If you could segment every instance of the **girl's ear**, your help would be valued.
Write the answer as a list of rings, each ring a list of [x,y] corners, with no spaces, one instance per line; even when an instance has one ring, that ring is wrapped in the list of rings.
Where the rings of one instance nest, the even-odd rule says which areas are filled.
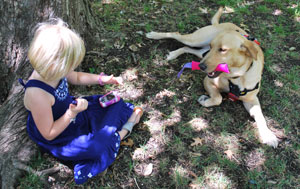
[[[241,45],[241,51],[245,53],[247,56],[251,57],[255,60],[257,60],[257,57],[258,51],[255,47],[253,42],[248,40],[247,39],[244,43],[244,44]]]

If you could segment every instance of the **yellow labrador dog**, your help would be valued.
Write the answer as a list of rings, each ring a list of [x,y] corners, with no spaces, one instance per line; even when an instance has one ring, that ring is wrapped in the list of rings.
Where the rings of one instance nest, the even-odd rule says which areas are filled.
[[[259,91],[264,63],[264,56],[258,42],[254,39],[249,37],[246,32],[237,26],[231,23],[218,23],[223,10],[221,7],[216,14],[212,18],[211,25],[201,28],[193,33],[185,35],[182,35],[177,32],[170,32],[166,33],[156,32],[151,32],[146,34],[146,38],[155,39],[171,38],[177,40],[188,46],[171,52],[167,57],[168,61],[174,59],[184,53],[190,53],[195,55],[202,59],[199,67],[208,74],[204,80],[204,86],[209,96],[203,95],[197,101],[203,106],[208,107],[220,105],[222,101],[222,97],[220,92],[228,92],[230,99],[242,101],[246,109],[255,120],[258,127],[258,132],[262,142],[276,148],[278,144],[278,139],[274,134],[267,126],[266,121],[262,113],[260,103],[257,95]],[[216,71],[216,66],[226,63],[230,73]],[[201,49],[194,49],[190,47],[201,47]]]

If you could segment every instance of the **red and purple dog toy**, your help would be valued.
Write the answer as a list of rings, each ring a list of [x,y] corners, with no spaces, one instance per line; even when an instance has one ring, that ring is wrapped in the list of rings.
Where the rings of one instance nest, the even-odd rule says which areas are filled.
[[[177,78],[181,78],[180,77],[182,73],[185,68],[191,68],[193,70],[201,70],[199,66],[200,64],[200,62],[192,61],[193,62],[186,63],[180,71],[177,76]],[[224,72],[226,73],[230,73],[229,68],[228,70],[228,65],[225,63],[220,63],[216,68],[214,71]]]

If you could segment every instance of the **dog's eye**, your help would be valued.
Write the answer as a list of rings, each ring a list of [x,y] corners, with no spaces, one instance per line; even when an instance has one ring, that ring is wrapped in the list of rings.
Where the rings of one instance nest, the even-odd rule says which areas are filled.
[[[223,52],[223,53],[227,51],[227,49],[223,48],[219,48],[219,52]]]

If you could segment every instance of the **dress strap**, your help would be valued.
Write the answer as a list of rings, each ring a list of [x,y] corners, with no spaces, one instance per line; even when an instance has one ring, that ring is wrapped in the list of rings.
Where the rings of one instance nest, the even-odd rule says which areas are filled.
[[[21,85],[22,85],[25,89],[26,87],[22,78],[19,78],[18,80]]]
[[[55,89],[47,84],[41,81],[32,79],[33,80],[30,80],[26,83],[24,87],[25,87],[26,90],[29,87],[36,87],[42,89],[51,94],[54,96],[55,94]],[[23,83],[24,85],[24,82]]]

